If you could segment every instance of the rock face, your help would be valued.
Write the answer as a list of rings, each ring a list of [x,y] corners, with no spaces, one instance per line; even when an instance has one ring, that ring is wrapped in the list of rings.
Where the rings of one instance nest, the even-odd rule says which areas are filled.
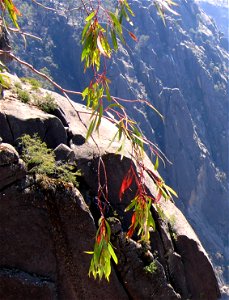
[[[5,98],[0,101],[0,120],[8,120],[0,128],[0,135],[2,139],[0,146],[0,240],[2,241],[0,249],[0,298],[5,300],[14,299],[66,299],[70,300],[81,299],[153,299],[157,300],[188,299],[201,299],[216,300],[220,295],[218,285],[212,266],[206,253],[197,237],[183,215],[172,202],[162,202],[162,209],[167,217],[162,219],[153,206],[152,211],[158,231],[152,232],[150,245],[145,245],[131,239],[126,240],[125,233],[129,225],[129,215],[122,212],[137,190],[133,183],[120,204],[118,196],[122,179],[128,171],[131,161],[128,146],[123,159],[115,153],[118,147],[118,142],[108,148],[116,128],[106,120],[102,120],[99,136],[94,135],[94,139],[85,140],[90,115],[82,105],[71,103],[66,99],[57,94],[52,94],[59,107],[54,114],[61,114],[61,119],[41,111],[32,105],[24,104],[13,97],[14,92],[10,90],[5,93]],[[83,252],[92,250],[96,228],[94,220],[98,218],[95,202],[98,188],[97,170],[99,156],[102,156],[106,169],[108,181],[109,200],[113,210],[119,215],[120,219],[114,218],[110,219],[112,230],[112,240],[120,263],[113,268],[110,283],[95,281],[87,275],[91,257]],[[18,137],[24,133],[36,133],[56,151],[58,161],[69,158],[76,161],[83,174],[80,180],[79,191],[69,184],[46,178],[41,179],[32,177],[26,173],[25,166],[14,147],[18,147]],[[146,186],[151,194],[155,196],[155,187],[152,179],[146,177]],[[51,134],[44,134],[41,124],[50,129],[56,123],[59,129]],[[14,107],[18,110],[10,109]]]
[[[132,0],[130,3],[137,16],[133,20],[136,34],[139,40],[137,44],[127,39],[130,47],[124,50],[121,45],[116,58],[110,65],[109,77],[112,81],[113,89],[111,94],[129,99],[149,99],[164,116],[165,120],[164,125],[155,114],[144,106],[127,105],[128,113],[141,125],[142,129],[148,138],[155,141],[173,164],[160,171],[168,183],[178,192],[180,199],[177,205],[184,213],[198,233],[207,250],[223,275],[225,281],[229,282],[227,268],[229,259],[228,242],[228,164],[228,83],[228,43],[218,31],[216,26],[212,19],[201,10],[195,1],[177,1],[178,16],[169,15],[166,20],[166,27],[157,15],[152,0],[139,1]],[[66,88],[81,90],[85,88],[88,77],[82,77],[83,68],[80,62],[80,29],[83,19],[76,15],[56,14],[45,12],[37,7],[24,8],[25,14],[28,10],[33,14],[33,18],[29,17],[28,31],[31,31],[31,19],[33,19],[35,34],[43,33],[44,39],[44,44],[38,44],[35,40],[30,43],[24,56],[26,60],[33,63],[39,69],[46,64],[53,77]],[[58,1],[53,1],[52,5],[59,9]],[[62,47],[63,43],[69,47]]]
[[[228,5],[228,1],[224,0],[219,1],[211,0],[198,0],[200,6],[207,14],[213,18],[216,23],[216,24],[220,31],[224,34],[224,38],[223,41],[228,40]],[[227,42],[227,47],[228,45],[228,41]]]

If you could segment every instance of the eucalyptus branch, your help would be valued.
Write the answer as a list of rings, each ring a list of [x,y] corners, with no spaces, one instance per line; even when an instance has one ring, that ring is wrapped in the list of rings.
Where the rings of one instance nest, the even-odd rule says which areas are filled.
[[[34,66],[30,64],[14,55],[11,51],[8,51],[0,50],[0,55],[3,54],[7,55],[10,58],[16,61],[22,65],[26,66],[27,68],[31,70],[36,74],[42,77],[52,84],[55,87],[63,93],[67,94],[71,94],[80,95],[82,96],[82,93],[80,92],[69,90],[65,89],[58,84],[47,75],[44,73],[39,71],[33,67]]]
[[[7,27],[7,30],[15,33],[20,34],[24,36],[26,36],[42,41],[42,38],[41,38],[30,33],[25,32],[19,29],[10,27]]]

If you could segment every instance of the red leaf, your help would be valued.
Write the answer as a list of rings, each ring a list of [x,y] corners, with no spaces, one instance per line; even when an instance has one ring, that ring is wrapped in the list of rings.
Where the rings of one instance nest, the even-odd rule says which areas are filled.
[[[162,196],[162,194],[160,190],[159,190],[155,200],[156,203],[159,202]]]
[[[132,216],[131,223],[131,225],[128,232],[127,233],[127,237],[130,238],[131,238],[134,232],[136,219],[136,212],[134,212]]]
[[[131,227],[127,233],[127,237],[130,238],[131,238],[134,232],[134,227],[131,226]]]
[[[131,167],[128,172],[124,178],[122,182],[121,187],[119,193],[119,197],[121,201],[122,199],[122,197],[124,193],[130,186],[133,180],[134,175]]]
[[[131,32],[130,31],[128,32],[132,39],[136,42],[138,41],[137,37]]]
[[[102,236],[100,233],[97,237],[97,241],[96,239],[97,243],[97,244],[101,244],[100,243]]]

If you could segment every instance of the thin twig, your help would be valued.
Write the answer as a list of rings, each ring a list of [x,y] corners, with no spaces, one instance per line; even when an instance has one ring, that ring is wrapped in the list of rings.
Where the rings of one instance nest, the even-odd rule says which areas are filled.
[[[31,70],[35,73],[44,78],[48,81],[55,87],[59,90],[64,94],[73,94],[82,96],[82,93],[80,92],[69,90],[63,88],[53,80],[47,75],[46,74],[41,72],[36,69],[30,64],[24,61],[13,54],[12,52],[8,51],[0,50],[0,54],[5,54],[10,58],[25,66]]]
[[[7,26],[7,30],[8,30],[12,32],[20,34],[26,36],[42,41],[42,38],[41,38],[30,33],[24,32],[16,28],[8,27]]]

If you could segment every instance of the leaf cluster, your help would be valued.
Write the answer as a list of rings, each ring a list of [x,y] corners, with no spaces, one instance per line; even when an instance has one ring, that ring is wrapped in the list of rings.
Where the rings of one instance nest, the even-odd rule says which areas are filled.
[[[18,16],[21,16],[21,14],[19,10],[17,8],[12,0],[1,0],[0,3],[0,8],[4,15],[5,11],[7,11],[9,16],[15,27],[19,28],[19,26],[17,20]]]
[[[131,237],[136,229],[137,227],[138,229],[137,235],[140,236],[142,241],[148,242],[150,237],[150,228],[151,228],[155,231],[156,229],[155,222],[152,216],[151,210],[152,202],[152,198],[146,195],[137,195],[131,202],[129,206],[124,211],[128,211],[132,209],[134,211],[132,215],[131,224],[128,232],[127,233],[127,237]]]
[[[111,257],[116,264],[119,262],[116,255],[113,249],[113,247],[110,241],[111,233],[110,225],[109,224],[102,215],[98,223],[99,225],[96,236],[96,241],[94,247],[94,251],[89,251],[85,252],[85,253],[93,255],[90,266],[89,271],[89,277],[92,272],[93,277],[96,279],[98,275],[100,281],[101,280],[103,276],[109,281],[109,277],[111,272]]]

